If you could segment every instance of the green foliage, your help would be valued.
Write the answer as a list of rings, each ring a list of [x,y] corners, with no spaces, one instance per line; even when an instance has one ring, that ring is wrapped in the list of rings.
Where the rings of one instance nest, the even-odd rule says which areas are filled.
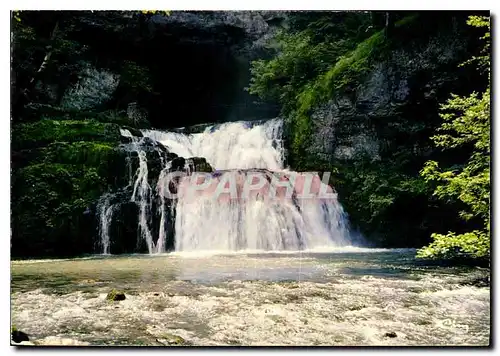
[[[282,105],[284,113],[288,113],[297,108],[296,101],[307,101],[310,96],[310,92],[317,89],[321,82],[332,80],[341,72],[350,69],[347,65],[360,64],[357,68],[352,67],[353,72],[361,70],[362,64],[358,62],[365,53],[356,48],[352,55],[347,54],[372,34],[373,28],[369,24],[370,14],[353,12],[351,13],[333,13],[329,16],[324,15],[313,21],[308,21],[304,28],[298,31],[288,30],[282,30],[268,44],[268,48],[275,52],[275,56],[267,60],[259,60],[252,62],[251,72],[252,76],[250,85],[248,89],[250,93],[258,95],[263,99],[279,101]],[[291,21],[300,22],[300,15],[295,15],[299,18]],[[368,40],[366,47],[370,45],[370,41]],[[345,55],[352,59],[344,59]],[[305,105],[301,103],[299,107]],[[380,37],[377,33],[376,38]]]
[[[118,125],[98,121],[94,119],[80,120],[65,117],[68,113],[61,112],[62,119],[56,120],[43,118],[38,121],[14,126],[12,132],[13,161],[12,182],[12,224],[13,238],[12,255],[51,256],[72,255],[92,250],[94,231],[92,215],[87,212],[100,196],[124,177],[126,168],[123,154],[116,148],[121,139]]]
[[[147,91],[152,91],[152,88],[150,84],[150,75],[149,70],[145,67],[141,66],[134,62],[130,61],[125,61],[122,69],[121,74],[120,85],[124,86],[128,89],[134,92]]]
[[[333,98],[337,92],[350,93],[356,90],[367,72],[371,69],[373,61],[386,51],[389,44],[386,37],[385,29],[378,29],[369,25],[370,14],[352,12],[339,19],[335,15],[324,17],[308,23],[302,31],[282,31],[269,46],[277,52],[271,59],[254,61],[251,68],[252,77],[249,92],[258,95],[263,99],[278,101],[282,106],[282,114],[287,117],[291,130],[290,145],[291,155],[294,159],[294,166],[298,169],[314,169],[310,165],[311,159],[306,153],[308,139],[312,133],[310,112],[313,108]],[[416,16],[411,14],[394,24],[396,28],[405,26],[415,20]]]
[[[454,95],[441,107],[441,117],[444,123],[437,129],[438,133],[432,137],[435,145],[444,149],[456,149],[464,146],[472,148],[472,152],[467,161],[460,165],[441,169],[437,161],[427,161],[421,172],[426,181],[435,185],[434,195],[441,199],[458,199],[468,208],[459,214],[466,220],[479,217],[484,223],[483,230],[458,234],[451,232],[446,235],[438,234],[433,234],[434,241],[427,247],[419,251],[419,257],[448,257],[458,254],[465,254],[471,257],[489,257],[490,238],[490,114],[490,84],[482,94],[474,93],[465,97]],[[481,38],[489,41],[489,18],[474,16],[470,16],[468,24],[478,27],[487,27],[487,34]],[[489,76],[490,59],[488,50],[490,42],[487,42],[483,56],[473,58],[473,62],[477,62],[479,69],[487,68]]]
[[[150,124],[147,119],[139,121],[132,118],[128,117],[125,110],[118,110],[114,109],[102,111],[83,110],[65,107],[37,104],[39,105],[32,105],[33,112],[35,113],[41,121],[47,120],[64,121],[75,121],[86,123],[100,122],[107,126],[109,130],[113,130],[113,126],[116,128],[127,126],[134,128],[150,128]],[[117,126],[106,124],[116,124]]]
[[[93,199],[100,195],[99,184],[104,188],[105,181],[98,173],[95,167],[83,165],[76,165],[56,163],[50,164],[49,163],[31,165],[19,170],[17,180],[23,184],[27,190],[24,192],[26,196],[21,199],[26,199],[32,202],[39,199],[46,202],[50,202],[51,197],[56,197],[59,193],[62,196],[58,198],[66,197],[65,201],[75,195],[79,196],[83,194],[84,196],[83,200]],[[81,198],[77,197],[75,201],[80,202]],[[45,201],[44,197],[49,199]]]
[[[83,164],[91,166],[96,166],[109,160],[111,155],[115,153],[115,148],[112,144],[84,141],[74,142],[70,143],[66,142],[56,142],[43,149],[44,162],[53,162],[71,164]]]
[[[411,246],[419,243],[423,244],[422,236],[425,236],[426,225],[434,218],[428,214],[424,217],[421,211],[429,205],[427,197],[430,193],[430,189],[423,178],[401,172],[398,166],[390,161],[384,162],[371,162],[367,160],[357,160],[336,163],[332,178],[331,184],[339,190],[339,196],[344,207],[349,214],[350,218],[363,232],[367,234],[372,242],[384,244],[386,246]],[[413,207],[413,215],[405,215],[401,208],[409,204]],[[379,234],[387,231],[397,231],[399,234],[385,234],[379,237]],[[411,233],[412,239],[407,239]]]
[[[417,257],[422,258],[441,258],[450,259],[459,257],[470,258],[468,257],[481,258],[488,258],[490,253],[490,236],[489,232],[474,230],[476,231],[469,232],[462,234],[456,234],[451,232],[445,235],[443,234],[432,234],[433,241],[430,245],[418,251]]]
[[[329,98],[336,91],[347,88],[349,86],[354,84],[361,74],[365,73],[370,67],[370,61],[375,53],[380,50],[385,40],[383,31],[379,31],[359,44],[353,51],[346,54],[338,59],[334,66],[321,76],[315,84],[313,90],[319,94],[318,101],[323,101]],[[309,110],[316,102],[312,99],[316,97],[311,95],[310,91],[298,95],[299,107],[301,111]]]
[[[426,52],[410,61],[399,61],[408,53],[414,54],[414,47],[433,50],[435,41],[457,33],[443,32],[457,19],[450,16],[444,20],[422,14],[391,14],[394,26],[385,26],[386,14],[370,13],[368,17],[379,17],[371,24],[361,16],[352,18],[349,24],[337,22],[324,16],[313,22],[310,15],[300,19],[302,26],[293,25],[281,34],[273,45],[276,52],[272,58],[253,63],[250,91],[264,99],[277,101],[281,104],[286,123],[289,163],[295,170],[320,170],[333,171],[332,184],[338,190],[340,199],[352,221],[371,241],[388,246],[421,246],[428,243],[430,233],[462,228],[462,221],[453,217],[468,202],[474,201],[474,211],[486,210],[489,205],[477,199],[488,184],[487,173],[468,180],[467,194],[461,193],[462,199],[442,201],[439,194],[432,194],[436,187],[431,185],[428,177],[420,176],[419,171],[426,159],[442,156],[429,141],[429,134],[439,125],[438,114],[434,109],[438,97],[449,92],[447,87],[460,87],[449,78],[460,78],[454,65],[463,59],[459,50],[451,59],[431,58]],[[309,148],[312,136],[322,130],[314,120],[313,113],[320,114],[322,105],[338,98],[350,100],[345,113],[339,102],[335,127],[327,127],[335,131],[324,135],[336,141],[349,140],[359,131],[358,117],[372,132],[379,145],[377,157],[358,155],[348,158],[340,158],[331,153],[318,155]],[[399,82],[409,91],[405,99],[396,98],[394,93],[381,93],[383,97],[394,95],[385,105],[376,98],[369,99],[365,109],[359,99],[360,90],[376,64],[382,64],[388,67],[395,83],[387,83],[388,90],[397,90],[392,85]],[[449,103],[448,114],[452,115],[464,107],[474,108],[471,118],[480,127],[476,117],[488,99],[477,94],[465,101]],[[474,144],[460,127],[456,127],[460,137],[468,141],[468,145]],[[489,137],[485,136],[476,145],[489,146]],[[442,141],[453,141],[451,137],[440,137]],[[475,61],[487,63],[478,57]],[[453,189],[459,189],[457,180]],[[383,104],[373,109],[373,104]],[[335,38],[335,32],[343,34]],[[385,90],[382,84],[377,90]],[[342,25],[350,31],[341,30]],[[483,154],[477,154],[478,161]],[[463,118],[460,123],[467,125]]]
[[[171,15],[171,11],[165,10],[141,10],[141,13],[145,15],[156,15],[156,14],[165,16],[169,16]]]
[[[12,11],[12,16],[15,21],[20,22],[21,22],[20,13],[20,11],[16,10],[17,11]]]
[[[25,254],[40,255],[53,255],[59,253],[53,249],[59,248],[70,254],[72,250],[82,250],[82,246],[91,246],[93,241],[88,239],[87,229],[93,227],[86,219],[85,211],[91,203],[100,196],[106,187],[106,181],[98,172],[97,168],[83,165],[55,164],[40,163],[32,165],[19,169],[13,177],[12,221],[13,233],[13,255]]]
[[[119,143],[120,137],[119,127],[115,124],[103,123],[93,120],[58,120],[44,119],[33,123],[21,124],[14,127],[12,133],[12,145],[14,149],[23,148],[31,148],[43,146],[56,141],[71,142],[90,140]]]
[[[470,16],[467,22],[468,25],[479,28],[487,27],[488,29],[484,35],[480,38],[486,42],[482,50],[482,56],[474,56],[466,62],[461,65],[463,66],[472,63],[477,62],[479,70],[487,71],[489,76],[490,70],[490,66],[491,36],[490,27],[491,25],[489,17],[479,16]]]
[[[323,58],[335,58],[341,50],[327,43],[314,43],[311,34],[307,31],[291,34],[281,30],[276,36],[273,43],[268,46],[278,51],[278,55],[269,60],[257,60],[252,63],[251,72],[252,76],[249,91],[252,94],[258,95],[263,99],[279,101],[285,105],[294,100],[295,92],[320,73],[328,68],[328,64]]]

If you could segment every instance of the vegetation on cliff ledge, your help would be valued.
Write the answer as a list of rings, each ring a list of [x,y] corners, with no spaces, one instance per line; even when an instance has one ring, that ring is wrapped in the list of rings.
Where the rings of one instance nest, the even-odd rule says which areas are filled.
[[[490,144],[489,79],[469,66],[458,66],[473,56],[475,64],[489,68],[489,47],[481,52],[480,32],[477,28],[489,24],[489,17],[471,16],[467,22],[466,14],[450,13],[352,13],[319,14],[315,21],[299,22],[282,33],[268,46],[272,54],[269,59],[254,61],[249,91],[265,99],[279,102],[287,124],[289,163],[294,170],[324,170],[332,172],[332,181],[353,224],[375,245],[420,247],[434,240],[430,246],[419,251],[419,257],[489,257],[489,221],[490,195],[489,170]],[[374,146],[375,153],[357,149],[356,143],[359,138]],[[315,137],[331,142],[315,144]],[[449,44],[458,39],[463,42],[453,47]],[[445,104],[438,108],[453,93],[458,93]],[[334,147],[324,153],[319,150],[327,146]],[[437,160],[446,168],[439,171]],[[482,38],[489,41],[489,32]]]

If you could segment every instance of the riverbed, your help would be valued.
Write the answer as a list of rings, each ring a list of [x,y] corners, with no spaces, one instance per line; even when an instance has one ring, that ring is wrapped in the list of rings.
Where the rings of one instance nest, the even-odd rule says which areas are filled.
[[[255,252],[231,253],[216,253],[104,256],[59,260],[11,261],[11,323],[30,336],[30,342],[40,345],[70,344],[75,345],[124,345],[165,346],[182,345],[205,346],[235,345],[248,346],[458,346],[488,346],[490,341],[490,283],[478,283],[489,278],[489,269],[470,267],[445,267],[416,261],[413,249],[370,249],[346,248],[341,250],[270,253]],[[120,301],[108,301],[105,296],[113,289],[123,290],[127,299]]]

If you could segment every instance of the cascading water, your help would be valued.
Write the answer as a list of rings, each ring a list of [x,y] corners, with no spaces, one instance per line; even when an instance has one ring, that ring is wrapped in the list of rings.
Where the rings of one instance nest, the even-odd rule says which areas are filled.
[[[290,183],[284,190],[289,189],[293,194],[287,198],[283,191],[272,197],[271,190],[278,192],[284,188],[272,179],[273,172],[257,172],[253,170],[227,171],[226,175],[234,174],[233,183],[236,187],[233,198],[230,193],[215,194],[216,186],[225,182],[223,178],[214,181],[213,189],[207,188],[194,196],[190,195],[189,188],[194,187],[190,176],[183,178],[179,188],[180,192],[187,191],[184,195],[180,194],[176,209],[177,215],[175,227],[176,233],[175,247],[177,251],[215,250],[222,251],[255,250],[299,250],[338,246],[347,243],[348,233],[343,212],[336,200],[323,200],[314,196],[307,199],[298,199],[300,191]],[[270,178],[265,185],[253,192],[245,195],[245,182],[250,182],[256,172]],[[322,183],[317,183],[319,179],[316,175],[316,186],[320,188]]]
[[[102,254],[110,254],[110,240],[109,229],[111,225],[114,210],[115,206],[111,204],[111,199],[112,195],[106,194],[101,197],[97,206],[97,213],[99,217],[99,223],[98,227],[100,240],[100,244],[102,249]]]
[[[157,194],[160,200],[158,211],[160,215],[160,221],[159,236],[156,244],[156,248],[158,252],[163,252],[165,251],[167,235],[166,232],[167,217],[166,204],[165,198],[167,194],[165,190],[168,186],[166,181],[168,173],[171,168],[171,162],[168,162],[165,167],[161,172],[158,181],[156,189],[157,189]]]
[[[202,194],[193,199],[188,199],[184,196],[179,196],[176,206],[175,233],[175,251],[219,250],[224,251],[247,250],[297,250],[345,245],[348,241],[348,228],[342,208],[336,199],[323,200],[313,197],[303,201],[295,201],[291,199],[264,199],[260,195],[255,195],[243,202],[239,200],[215,200],[213,194]],[[142,130],[143,135],[161,143],[173,152],[183,157],[202,156],[217,170],[231,170],[244,181],[247,173],[256,167],[276,172],[288,172],[284,167],[284,150],[282,140],[282,120],[274,119],[255,125],[248,122],[233,122],[209,127],[202,133],[188,135],[172,132],[164,132],[152,130]],[[179,186],[186,188],[191,185],[190,177],[184,177]],[[160,191],[165,189],[164,174],[157,184],[164,184]],[[165,233],[160,229],[160,240],[164,241]]]
[[[169,233],[173,229],[176,251],[192,251],[213,250],[226,251],[249,250],[298,250],[340,246],[349,244],[349,231],[344,212],[333,193],[329,199],[323,199],[316,193],[323,190],[332,192],[331,188],[321,182],[318,175],[313,175],[308,188],[304,176],[284,168],[284,148],[282,138],[282,121],[277,119],[260,122],[233,122],[207,127],[202,133],[188,134],[150,130],[141,130],[143,137],[133,136],[128,130],[122,128],[121,133],[130,142],[123,145],[125,149],[137,156],[128,156],[130,200],[138,206],[138,232],[140,241],[144,241],[150,253],[166,252]],[[102,197],[98,205],[99,231],[103,253],[110,253],[109,225],[116,209],[108,194]],[[252,184],[253,174],[261,174],[265,179],[264,184],[247,196],[228,197],[227,190],[221,195],[214,197],[215,186],[228,175],[234,175],[234,188],[239,194],[246,189],[245,182]],[[204,157],[215,171],[208,174],[214,185],[203,191],[191,180],[197,173],[193,157]],[[151,176],[151,160],[157,160],[152,149],[158,151],[161,168]],[[278,191],[289,188],[291,195],[278,194],[278,199],[273,199],[268,196],[269,191]],[[181,171],[188,175],[173,183],[169,174],[173,171]],[[168,197],[172,183],[180,194],[176,198]],[[307,199],[300,199],[302,192],[310,190],[312,186],[315,193],[307,195]],[[194,197],[181,193],[192,188],[197,192]],[[159,217],[159,229],[154,228],[153,213]],[[284,184],[274,180],[277,174],[286,177]],[[292,176],[297,176],[301,183],[292,185]],[[132,158],[137,168],[132,176]],[[165,149],[176,154],[169,156]],[[172,165],[177,154],[180,158]]]
[[[150,254],[154,253],[165,252],[164,236],[160,233],[160,237],[155,244],[150,227],[152,198],[153,200],[152,189],[148,181],[148,165],[146,152],[141,147],[141,139],[132,135],[129,130],[124,129],[120,129],[121,135],[127,137],[131,140],[129,148],[137,153],[139,161],[139,166],[132,181],[134,181],[133,186],[133,192],[131,197],[131,201],[135,202],[139,208],[138,224],[140,237],[145,241]],[[160,209],[162,224],[165,219],[164,215],[165,211],[163,205],[164,201],[162,197]],[[162,166],[166,165],[164,157],[159,153]]]
[[[149,219],[151,215],[151,209],[150,209],[152,197],[151,198],[152,191],[148,181],[148,170],[146,154],[144,151],[138,151],[139,161],[139,168],[136,174],[136,178],[132,195],[131,200],[137,203],[140,209],[139,216],[139,227],[141,236],[146,242],[150,254],[151,253],[155,252],[156,247],[149,227]]]
[[[184,157],[204,157],[216,170],[229,169],[241,169],[264,168],[271,170],[283,170],[284,150],[282,139],[282,121],[277,118],[255,125],[250,122],[233,122],[207,127],[203,133],[188,135],[172,132],[165,132],[150,130],[142,130],[143,135],[161,143],[178,155]]]

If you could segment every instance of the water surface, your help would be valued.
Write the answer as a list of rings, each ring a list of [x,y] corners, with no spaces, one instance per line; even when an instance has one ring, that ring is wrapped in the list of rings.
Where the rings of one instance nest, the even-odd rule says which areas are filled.
[[[55,337],[66,338],[93,345],[161,345],[165,334],[181,336],[189,345],[302,345],[357,346],[380,345],[488,345],[490,330],[490,287],[479,287],[473,282],[490,274],[486,269],[466,267],[438,267],[415,262],[415,250],[351,249],[286,253],[238,253],[226,254],[208,253],[112,256],[61,260],[15,261],[11,263],[11,293],[12,323],[41,343]],[[118,302],[107,302],[106,295],[113,288],[125,290],[126,300]]]

